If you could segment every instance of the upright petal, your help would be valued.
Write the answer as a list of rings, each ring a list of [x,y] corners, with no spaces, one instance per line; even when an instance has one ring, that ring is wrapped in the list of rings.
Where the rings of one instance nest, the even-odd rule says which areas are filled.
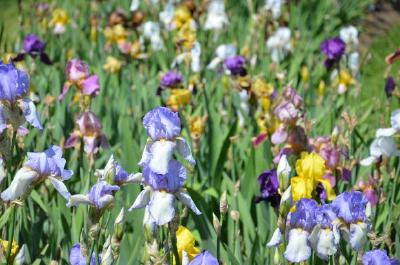
[[[168,168],[169,162],[171,159],[176,146],[176,143],[169,141],[162,140],[160,141],[155,141],[151,146],[150,150],[151,154],[151,158],[149,164],[150,169],[156,173],[161,174],[165,174],[168,172]]]
[[[29,187],[34,180],[39,177],[39,174],[35,171],[34,171],[30,168],[26,167],[22,167],[24,168],[19,169],[16,174],[10,185],[6,190],[1,193],[1,199],[4,201],[10,201],[15,200],[26,193]]]
[[[38,112],[37,114],[36,108],[33,102],[29,99],[25,99],[21,101],[21,108],[26,119],[32,126],[40,130],[44,129],[43,128],[41,123],[38,117]]]

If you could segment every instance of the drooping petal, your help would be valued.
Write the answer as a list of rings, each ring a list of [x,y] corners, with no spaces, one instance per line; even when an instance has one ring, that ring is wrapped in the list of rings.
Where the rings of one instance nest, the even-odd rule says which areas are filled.
[[[353,249],[357,251],[361,250],[364,246],[366,243],[368,239],[367,235],[369,231],[369,225],[365,223],[361,222],[354,224],[350,224],[349,237],[350,244]]]
[[[154,172],[160,174],[165,174],[168,172],[168,168],[169,162],[171,159],[176,146],[176,143],[175,143],[171,141],[154,141],[150,148],[151,156],[151,158],[149,164],[150,169]]]
[[[142,173],[134,173],[136,174],[132,174],[128,175],[127,179],[123,182],[126,183],[139,183],[143,181],[143,178]]]
[[[338,232],[330,229],[322,229],[318,226],[316,226],[311,236],[311,240],[312,245],[318,256],[319,257],[324,260],[328,260],[330,255],[334,255],[337,251],[340,237]]]
[[[10,185],[6,190],[1,193],[1,199],[4,201],[10,201],[15,200],[21,196],[25,194],[25,193],[28,189],[30,185],[35,179],[39,177],[39,174],[35,171],[30,168],[26,167],[22,167],[24,168],[19,169],[13,179]]]
[[[267,244],[267,247],[275,247],[282,243],[282,234],[279,228],[276,228],[270,240]]]
[[[70,82],[67,81],[63,86],[62,92],[61,93],[58,98],[59,101],[60,99],[60,101],[64,99],[64,98],[68,92],[70,88],[71,85]]]
[[[37,114],[36,108],[34,104],[31,100],[27,99],[23,99],[21,102],[21,108],[26,119],[28,123],[29,123],[34,127],[40,130],[44,129],[38,117],[38,112]]]
[[[76,195],[71,195],[69,198],[67,205],[67,207],[72,207],[79,206],[81,204],[88,205],[92,205],[92,202],[90,200],[88,195],[78,194]]]
[[[302,262],[307,260],[311,255],[311,248],[308,244],[308,238],[309,234],[308,232],[301,229],[291,229],[289,232],[288,244],[284,253],[285,258],[289,261],[292,262]]]
[[[145,188],[144,190],[140,192],[135,201],[129,209],[128,211],[132,211],[133,209],[137,209],[142,208],[148,205],[150,201],[150,196],[151,192],[150,189]]]
[[[181,202],[183,203],[193,211],[196,215],[200,215],[202,214],[200,210],[198,209],[193,200],[190,196],[190,195],[184,192],[178,192],[176,195]]]
[[[149,212],[152,217],[158,225],[162,225],[166,224],[172,220],[174,218],[175,214],[175,210],[174,203],[175,199],[174,195],[166,192],[160,191],[155,191],[152,195],[148,207],[149,205]]]
[[[189,144],[186,142],[184,138],[179,137],[177,138],[176,139],[176,146],[178,151],[190,164],[195,165],[196,163],[196,162],[193,157],[192,154]]]
[[[138,165],[142,167],[147,164],[148,164],[151,158],[151,154],[150,151],[152,142],[150,141],[148,141],[145,146],[143,152],[141,159],[138,164]]]
[[[0,134],[2,134],[7,127],[7,120],[5,114],[5,112],[3,108],[4,108],[1,104],[0,106]]]
[[[360,165],[365,166],[369,166],[377,162],[378,160],[379,159],[373,156],[370,156],[360,161]]]
[[[62,196],[66,199],[69,200],[69,199],[71,195],[64,183],[56,178],[50,176],[48,178],[51,182],[53,186],[60,194]]]
[[[397,130],[394,128],[379,128],[378,130],[377,128],[376,135],[377,139],[378,137],[387,136],[394,136],[392,135],[396,134]]]
[[[190,265],[219,265],[219,263],[217,259],[208,251],[205,251],[195,256],[193,260],[190,263]]]
[[[97,96],[99,94],[100,88],[99,79],[97,75],[93,75],[91,76],[90,76],[82,82],[82,88],[83,86],[82,93],[85,95],[93,96]]]

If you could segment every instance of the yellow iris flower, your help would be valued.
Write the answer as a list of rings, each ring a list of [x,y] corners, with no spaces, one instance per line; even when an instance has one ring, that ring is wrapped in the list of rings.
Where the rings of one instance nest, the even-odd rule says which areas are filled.
[[[172,88],[171,93],[167,101],[167,105],[172,108],[175,109],[177,109],[188,104],[189,104],[191,97],[191,91],[187,89],[173,89]]]
[[[50,25],[54,25],[52,26],[59,25],[65,25],[68,23],[69,19],[69,17],[66,11],[62,9],[55,9],[52,14],[52,20],[50,21]]]
[[[179,226],[179,227],[176,233],[177,241],[177,247],[181,263],[182,261],[182,253],[184,250],[187,254],[190,261],[197,255],[201,252],[200,251],[199,249],[195,247],[195,239],[192,233],[187,228],[183,226]]]
[[[14,240],[12,244],[11,251],[11,256],[13,260],[15,256],[18,253],[19,249],[19,247],[16,241]],[[9,242],[6,240],[4,240],[0,239],[0,249],[1,247],[3,252],[6,256],[7,250],[8,252]],[[0,252],[1,254],[1,250]]]
[[[328,200],[333,200],[336,196],[334,191],[329,181],[323,178],[326,171],[325,162],[322,157],[315,153],[307,153],[303,152],[301,155],[301,158],[296,161],[296,171],[298,176],[292,178],[291,181],[292,193],[292,197],[293,201],[297,201],[303,198],[312,198],[313,192],[319,183],[321,183],[326,191]]]
[[[107,71],[108,72],[113,73],[118,73],[122,66],[122,62],[117,59],[117,58],[110,56],[108,56],[106,60],[106,62],[103,66],[103,69]]]

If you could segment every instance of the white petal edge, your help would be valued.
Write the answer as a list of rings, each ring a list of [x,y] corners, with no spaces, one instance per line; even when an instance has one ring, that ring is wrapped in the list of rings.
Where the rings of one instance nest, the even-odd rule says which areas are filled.
[[[79,206],[81,204],[88,205],[92,205],[91,201],[90,200],[88,195],[78,194],[74,195],[71,195],[69,198],[67,205],[67,207],[72,207]]]
[[[276,228],[270,240],[267,244],[267,247],[275,247],[282,243],[282,234],[279,228]]]
[[[27,167],[22,167],[24,168],[19,169],[13,179],[10,185],[6,190],[1,193],[1,199],[4,201],[10,201],[15,200],[24,194],[28,189],[30,185],[39,175],[38,173]]]
[[[307,231],[300,229],[292,229],[289,231],[288,244],[285,249],[284,255],[287,260],[291,262],[301,262],[307,260],[311,255],[311,248],[308,244],[308,238],[309,234]]]
[[[67,188],[63,182],[51,176],[48,177],[48,178],[52,184],[55,189],[59,192],[61,196],[65,198],[67,200],[69,199],[71,195]]]
[[[166,192],[160,191],[155,191],[152,195],[148,206],[149,212],[149,213],[158,225],[163,225],[168,223],[174,218],[175,214],[175,210],[174,203],[175,199],[174,195]]]
[[[196,163],[196,162],[193,157],[192,154],[189,144],[186,142],[184,138],[179,137],[177,138],[176,139],[176,144],[178,152],[192,165],[195,165]]]
[[[132,205],[128,210],[129,211],[133,211],[131,210],[142,208],[148,205],[150,200],[150,193],[151,193],[150,189],[146,188],[142,191],[141,191]]]

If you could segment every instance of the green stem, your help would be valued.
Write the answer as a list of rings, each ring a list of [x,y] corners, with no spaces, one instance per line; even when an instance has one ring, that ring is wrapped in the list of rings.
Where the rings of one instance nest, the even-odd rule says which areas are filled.
[[[176,236],[176,232],[174,228],[169,223],[168,228],[169,226],[170,237],[172,248],[175,260],[175,265],[180,265],[180,260],[176,242],[177,241]]]
[[[15,206],[11,206],[12,208],[12,214],[11,225],[11,229],[10,234],[8,238],[8,243],[7,258],[7,262],[8,264],[12,264],[12,259],[11,255],[12,249],[12,245],[14,238],[15,223],[15,219],[16,211]]]

